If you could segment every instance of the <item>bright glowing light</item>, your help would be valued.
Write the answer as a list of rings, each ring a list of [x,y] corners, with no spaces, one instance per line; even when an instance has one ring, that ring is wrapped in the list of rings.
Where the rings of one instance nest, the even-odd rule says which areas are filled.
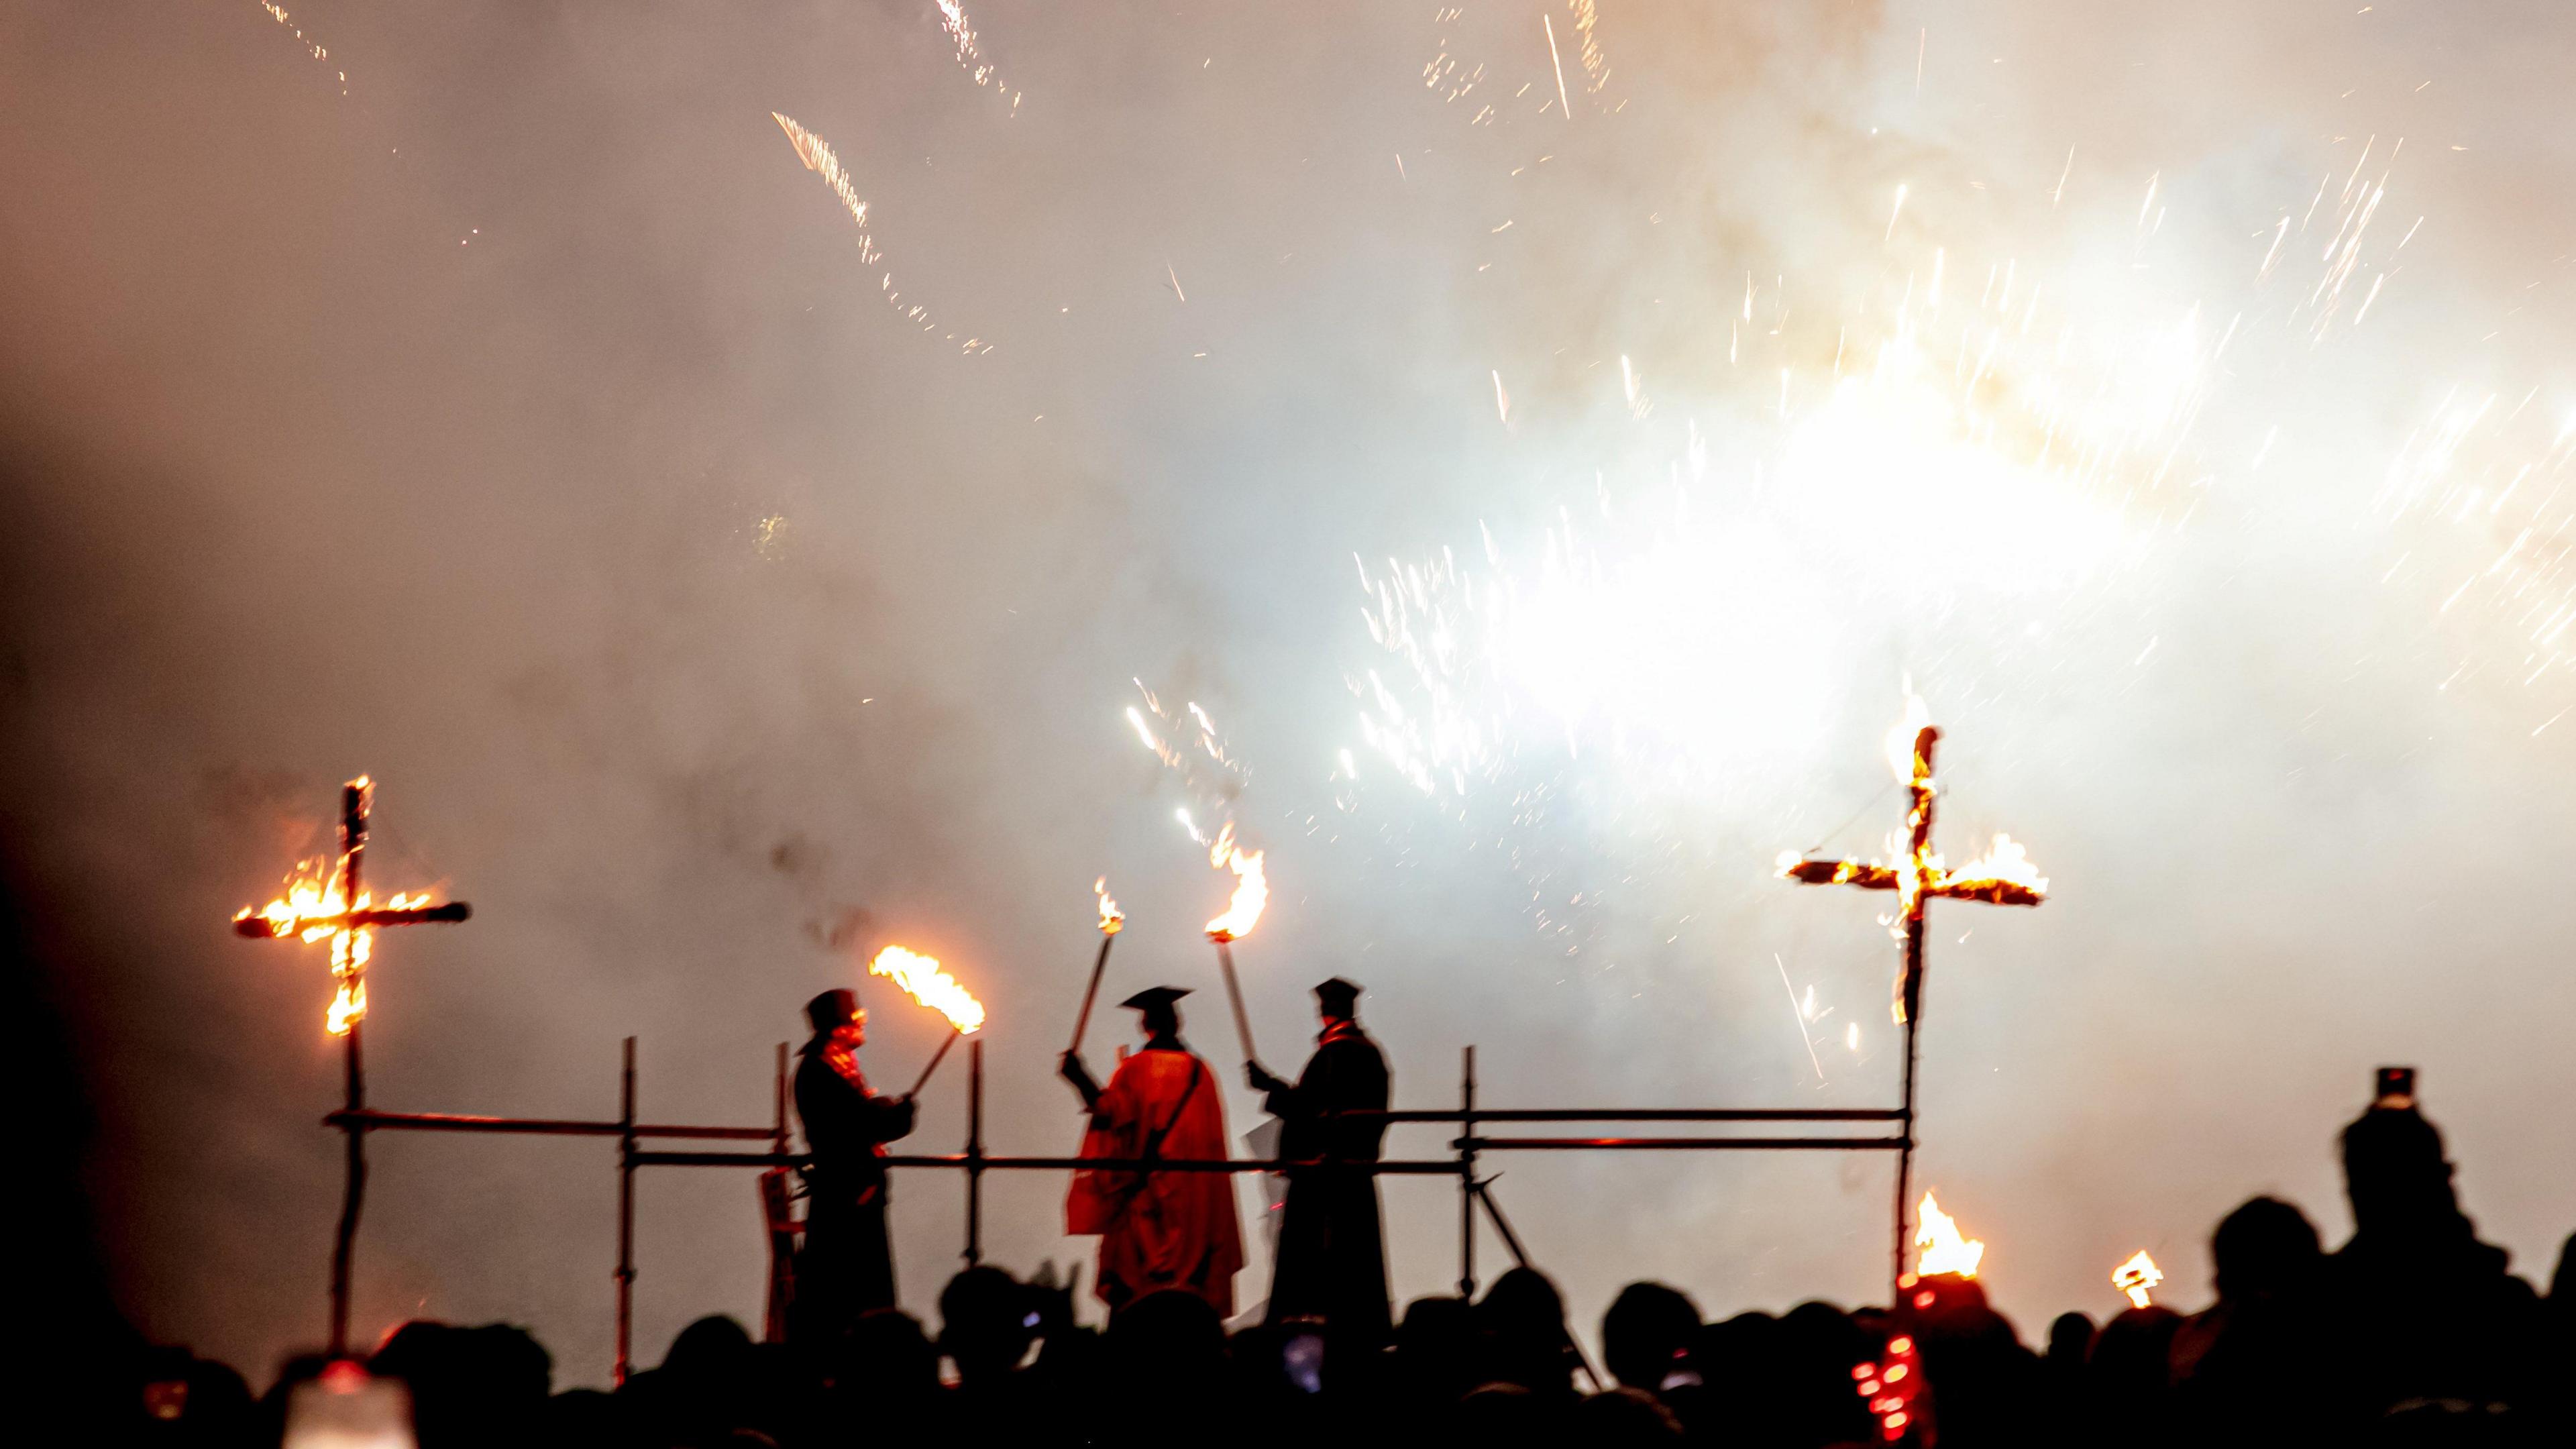
[[[1231,871],[1238,879],[1226,913],[1208,922],[1205,930],[1211,938],[1222,941],[1239,940],[1255,927],[1266,905],[1268,894],[1262,852],[1244,852],[1236,845],[1232,823],[1226,823],[1210,850],[1211,865]]]
[[[1954,1220],[1940,1209],[1932,1192],[1927,1190],[1919,1204],[1920,1222],[1914,1241],[1919,1250],[1915,1272],[1918,1277],[1949,1275],[1970,1279],[1975,1277],[1985,1251],[1982,1241],[1964,1238]]]
[[[1124,917],[1114,899],[1109,896],[1106,890],[1105,875],[1095,880],[1095,890],[1098,906],[1098,929],[1105,936],[1117,934],[1123,927]]]
[[[2164,1276],[2146,1250],[2142,1249],[2111,1271],[2110,1280],[2113,1286],[2126,1294],[2134,1307],[2142,1309],[2151,1306],[2150,1290],[2162,1281]]]
[[[986,1008],[934,959],[898,945],[888,945],[868,965],[870,974],[889,978],[917,1002],[942,1014],[957,1032],[968,1035],[983,1027]]]

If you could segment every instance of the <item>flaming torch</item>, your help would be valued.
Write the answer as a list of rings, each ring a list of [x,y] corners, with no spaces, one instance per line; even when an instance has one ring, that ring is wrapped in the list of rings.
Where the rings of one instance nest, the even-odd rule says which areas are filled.
[[[1914,1240],[1919,1250],[1915,1277],[1950,1275],[1965,1279],[1974,1279],[1986,1247],[1982,1241],[1963,1237],[1954,1219],[1940,1209],[1932,1192],[1927,1190],[1920,1204],[1921,1223]]]
[[[1206,933],[1215,946],[1246,1062],[1256,1061],[1248,1020],[1229,944],[1252,931],[1269,899],[1262,851],[1244,852],[1236,844],[1232,822],[1224,824],[1210,851],[1211,866],[1231,870],[1238,879],[1227,911],[1206,924]]]
[[[1106,892],[1104,875],[1095,880],[1095,893],[1098,903],[1098,929],[1102,938],[1067,1054],[1078,1052],[1112,945],[1123,927],[1124,917],[1117,904]]]
[[[2110,1280],[2113,1286],[2123,1292],[2135,1308],[2144,1309],[2151,1306],[2150,1290],[2162,1281],[2164,1276],[2147,1251],[2143,1249],[2111,1271]]]
[[[869,974],[889,978],[917,1002],[942,1014],[952,1026],[952,1036],[946,1038],[905,1097],[916,1097],[956,1040],[981,1029],[986,1015],[984,1007],[933,958],[897,945],[888,945],[870,962]]]

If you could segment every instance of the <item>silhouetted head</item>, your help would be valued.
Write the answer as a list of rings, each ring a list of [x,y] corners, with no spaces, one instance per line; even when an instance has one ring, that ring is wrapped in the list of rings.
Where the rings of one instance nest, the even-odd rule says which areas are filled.
[[[2451,1173],[2439,1131],[2414,1108],[2372,1107],[2343,1131],[2340,1143],[2348,1195],[2358,1233],[2404,1235],[2419,1232],[2458,1217]]]
[[[1687,1353],[1701,1326],[1699,1311],[1687,1295],[1660,1283],[1636,1282],[1624,1287],[1603,1316],[1601,1346],[1607,1369],[1620,1385],[1652,1393],[1660,1391],[1667,1376]]]
[[[2058,1316],[2050,1325],[2046,1353],[2047,1361],[2053,1365],[2082,1365],[2086,1359],[2096,1326],[2084,1313],[2069,1311]]]
[[[2171,1344],[2183,1320],[2177,1312],[2161,1306],[2125,1309],[2106,1322],[2095,1336],[2088,1355],[2092,1395],[2100,1402],[2145,1407],[2166,1395],[2170,1382],[2168,1366]]]
[[[806,1004],[805,1012],[815,1035],[827,1036],[843,1025],[864,1020],[864,1013],[858,1005],[854,991],[844,988],[836,988],[817,995]]]
[[[1035,1338],[1037,1314],[1033,1295],[1007,1272],[993,1266],[975,1266],[958,1273],[941,1292],[939,1303],[942,1324],[938,1346],[956,1365],[961,1380],[971,1385],[1012,1372]]]
[[[1356,1003],[1363,990],[1357,985],[1337,976],[1328,979],[1312,988],[1316,998],[1319,1017],[1328,1023],[1337,1020],[1354,1020],[1356,1016]]]
[[[1404,1391],[1426,1400],[1451,1401],[1472,1385],[1467,1381],[1473,1361],[1474,1333],[1471,1305],[1465,1300],[1451,1295],[1419,1298],[1408,1304],[1395,1337],[1396,1378]]]
[[[674,1378],[702,1381],[730,1379],[742,1373],[751,1357],[752,1340],[743,1326],[728,1315],[705,1315],[686,1326],[667,1349],[660,1368]]]
[[[2211,1239],[2217,1293],[2224,1302],[2289,1292],[2304,1284],[2320,1263],[2322,1255],[2317,1231],[2296,1206],[2267,1196],[2257,1196],[2231,1212],[2216,1226]]]
[[[1486,1360],[1479,1371],[1486,1380],[1516,1383],[1555,1395],[1570,1389],[1572,1341],[1565,1324],[1562,1297],[1552,1282],[1534,1268],[1516,1267],[1500,1275],[1475,1308],[1475,1322]]]
[[[906,1401],[938,1390],[938,1350],[931,1345],[918,1320],[898,1309],[884,1308],[865,1312],[854,1321],[845,1343],[846,1366],[838,1377],[860,1402]]]
[[[1190,993],[1189,989],[1162,986],[1150,988],[1135,994],[1120,1004],[1127,1008],[1137,1010],[1141,1016],[1141,1026],[1148,1038],[1177,1035],[1180,1023],[1176,1001]]]

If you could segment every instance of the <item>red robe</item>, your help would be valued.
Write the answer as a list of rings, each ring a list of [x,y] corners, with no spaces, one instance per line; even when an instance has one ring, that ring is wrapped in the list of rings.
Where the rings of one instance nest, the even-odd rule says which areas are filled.
[[[1154,1290],[1177,1289],[1202,1297],[1227,1318],[1234,1313],[1233,1277],[1245,1263],[1232,1178],[1226,1173],[1087,1170],[1076,1172],[1067,1199],[1067,1233],[1103,1237],[1094,1292],[1114,1313]],[[1229,1156],[1220,1082],[1199,1058],[1173,1042],[1151,1045],[1122,1062],[1101,1094],[1079,1155],[1085,1158],[1221,1159]]]

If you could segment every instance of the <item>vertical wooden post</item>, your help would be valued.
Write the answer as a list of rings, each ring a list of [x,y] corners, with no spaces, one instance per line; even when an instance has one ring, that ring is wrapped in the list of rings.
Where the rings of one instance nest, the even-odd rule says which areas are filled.
[[[365,1126],[357,1116],[365,1107],[361,1019],[352,1019],[343,1037],[345,1120],[344,1198],[335,1234],[332,1268],[329,1351],[335,1359],[347,1353],[354,1240],[361,1214],[366,1185]],[[363,852],[366,841],[369,786],[362,780],[345,784],[340,829],[342,853],[342,900],[353,910],[362,890]],[[355,938],[334,947],[348,950],[352,975],[358,972]]]
[[[1911,1240],[1911,1159],[1914,1150],[1920,1030],[1925,968],[1925,902],[1921,893],[1923,868],[1928,859],[1937,791],[1933,780],[1934,756],[1940,736],[1938,728],[1926,725],[1915,738],[1909,817],[1909,860],[1904,868],[1914,873],[1915,885],[1907,912],[1899,1003],[1903,1013],[1904,1055],[1899,1126],[1901,1135],[1895,1195],[1891,1277],[1891,1307],[1899,1306],[1905,1272],[1905,1256]]]
[[[634,1208],[637,1101],[636,1037],[628,1036],[623,1041],[619,1153],[618,1260],[615,1272],[616,1306],[614,1384],[623,1385],[630,1374],[633,1283],[637,1274],[634,1265]]]
[[[1475,1249],[1476,1152],[1471,1144],[1475,1134],[1475,1047],[1471,1044],[1462,1049],[1462,1065],[1460,1137],[1455,1145],[1459,1155],[1460,1227],[1460,1274],[1458,1285],[1460,1298],[1472,1300],[1476,1288]]]
[[[786,1156],[791,1150],[788,1121],[789,1083],[789,1043],[777,1043],[773,1093],[773,1152],[780,1156]]]
[[[981,1259],[981,1183],[985,1168],[982,1127],[983,1123],[984,1087],[983,1042],[980,1036],[970,1041],[970,1090],[968,1136],[966,1146],[967,1195],[966,1208],[966,1238],[963,1259],[969,1267],[980,1265]]]

